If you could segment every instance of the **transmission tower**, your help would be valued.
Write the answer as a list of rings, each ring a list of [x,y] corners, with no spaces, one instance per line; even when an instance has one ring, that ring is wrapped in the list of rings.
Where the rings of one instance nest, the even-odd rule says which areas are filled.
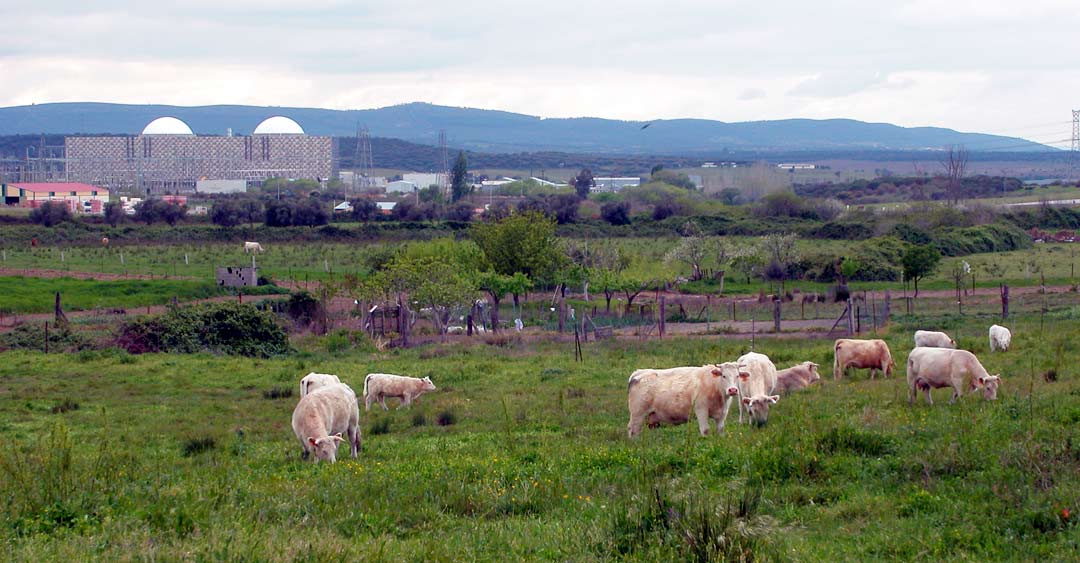
[[[1073,118],[1072,123],[1072,127],[1071,150],[1074,155],[1080,151],[1080,110],[1072,110],[1072,114]]]
[[[371,187],[372,183],[373,169],[373,160],[371,146],[370,133],[366,126],[362,127],[358,126],[357,133],[356,152],[354,159],[354,166],[353,183],[354,191],[358,184],[364,188]]]
[[[441,175],[440,182],[441,187],[445,190],[449,184],[449,161],[446,134],[445,129],[440,129],[438,138],[439,152],[439,166],[438,173]]]

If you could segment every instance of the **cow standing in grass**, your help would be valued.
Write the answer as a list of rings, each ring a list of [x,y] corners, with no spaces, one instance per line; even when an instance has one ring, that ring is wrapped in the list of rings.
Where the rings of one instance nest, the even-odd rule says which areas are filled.
[[[259,253],[264,252],[264,250],[260,243],[256,242],[244,241],[244,253]]]
[[[421,379],[390,374],[372,373],[365,377],[363,394],[365,403],[365,410],[369,410],[372,403],[378,401],[384,410],[389,410],[384,400],[389,397],[402,399],[398,409],[410,406],[413,400],[427,392],[436,390],[436,386],[432,382],[428,376]]]
[[[301,388],[300,396],[303,397],[309,393],[317,389],[328,385],[341,383],[340,379],[336,375],[311,372],[301,379],[300,389]]]
[[[738,365],[732,361],[727,363],[663,369],[640,369],[633,372],[628,381],[628,406],[629,410],[628,435],[632,438],[638,435],[646,421],[651,428],[666,424],[675,425],[686,423],[692,414],[696,415],[700,434],[705,437],[708,433],[710,420],[715,420],[718,433],[723,431],[732,400],[738,392],[736,381],[738,374]]]
[[[916,347],[931,347],[955,349],[957,346],[956,341],[950,337],[947,333],[943,332],[935,331],[917,330],[914,334],[914,342]]]
[[[815,382],[820,380],[820,376],[818,372],[819,365],[810,361],[806,361],[791,367],[777,371],[777,382],[775,392],[787,394],[810,385]]]
[[[305,460],[314,452],[314,461],[326,460],[332,463],[336,461],[336,454],[339,444],[347,440],[341,434],[346,434],[351,447],[352,458],[357,458],[361,440],[357,399],[351,387],[338,383],[319,388],[302,397],[294,410],[292,418],[292,429],[303,447]]]
[[[869,368],[870,379],[874,378],[876,371],[881,370],[885,377],[890,377],[895,364],[888,346],[884,340],[877,339],[869,340],[845,339],[837,339],[834,344],[834,380],[838,380],[850,367],[862,369]]]
[[[978,388],[983,389],[984,400],[995,400],[1001,379],[999,375],[989,375],[974,354],[965,350],[956,350],[939,348],[922,347],[913,349],[907,361],[907,380],[909,388],[909,404],[913,404],[919,390],[925,391],[927,403],[932,405],[931,389],[952,386],[953,394],[949,403],[954,403],[963,393],[965,376],[970,378],[969,389],[974,390]]]
[[[740,423],[743,422],[743,411],[748,415],[747,420],[757,426],[763,426],[767,423],[769,407],[781,398],[777,395],[771,395],[777,384],[777,371],[774,364],[766,355],[754,352],[750,352],[742,356],[737,360],[738,368],[738,386],[740,397]]]
[[[994,324],[989,329],[990,351],[1007,351],[1011,344],[1011,333],[1008,328]]]

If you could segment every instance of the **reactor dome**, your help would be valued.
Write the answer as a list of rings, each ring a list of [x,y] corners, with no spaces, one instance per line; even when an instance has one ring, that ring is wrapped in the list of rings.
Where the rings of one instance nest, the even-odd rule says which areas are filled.
[[[155,119],[145,126],[141,135],[194,135],[192,129],[184,122],[178,118],[165,116]]]
[[[298,123],[288,117],[280,116],[273,116],[262,121],[253,131],[253,135],[268,134],[292,134],[303,135],[304,131]]]

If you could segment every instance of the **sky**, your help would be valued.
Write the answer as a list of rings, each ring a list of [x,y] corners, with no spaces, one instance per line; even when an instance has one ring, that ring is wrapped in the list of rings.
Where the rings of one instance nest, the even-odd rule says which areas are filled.
[[[934,126],[1015,136],[1065,147],[1071,134],[1071,109],[1080,107],[1080,59],[1073,48],[1080,25],[1080,2],[1073,0],[760,1],[610,0],[473,1],[197,0],[169,3],[117,0],[0,0],[0,84],[0,106],[79,101],[185,105],[237,104],[362,109],[419,101],[443,105],[505,110],[545,117],[596,117],[637,120],[691,118],[742,121],[794,118],[847,118],[909,126]]]

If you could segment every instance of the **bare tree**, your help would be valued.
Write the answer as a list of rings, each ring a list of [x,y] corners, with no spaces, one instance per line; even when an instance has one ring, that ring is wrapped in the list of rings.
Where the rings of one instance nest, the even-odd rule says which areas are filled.
[[[946,194],[950,202],[954,205],[958,203],[962,198],[962,180],[965,174],[968,162],[968,153],[965,147],[961,145],[950,145],[947,152],[941,162],[944,169],[944,174],[946,182]]]

